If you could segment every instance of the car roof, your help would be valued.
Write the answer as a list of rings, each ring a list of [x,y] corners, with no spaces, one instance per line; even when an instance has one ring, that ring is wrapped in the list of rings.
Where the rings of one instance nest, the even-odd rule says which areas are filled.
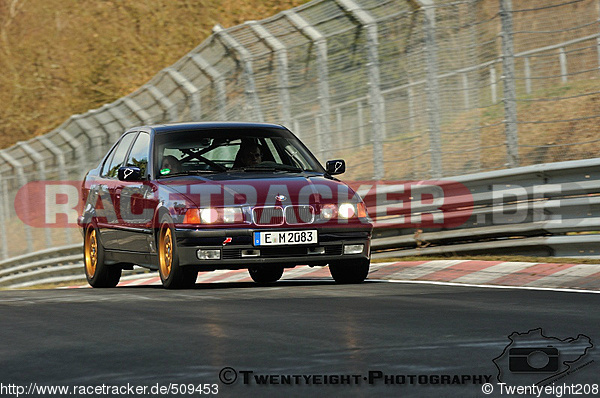
[[[142,129],[152,130],[156,133],[168,133],[172,132],[196,130],[213,129],[268,129],[287,130],[286,128],[280,125],[268,123],[236,122],[189,122],[185,123],[161,124],[143,126],[129,129],[129,131]]]

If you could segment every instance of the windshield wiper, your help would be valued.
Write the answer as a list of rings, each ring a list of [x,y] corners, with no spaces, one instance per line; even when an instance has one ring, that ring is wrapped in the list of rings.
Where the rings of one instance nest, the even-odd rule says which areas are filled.
[[[205,174],[210,174],[222,172],[221,170],[187,170],[189,171],[185,171],[172,173],[162,175],[160,174],[156,177],[159,178],[175,177],[180,176],[196,175]]]
[[[297,167],[286,165],[273,165],[263,166],[258,165],[254,166],[248,166],[237,169],[237,170],[246,171],[246,172],[251,171],[282,171],[298,173],[303,171],[305,171]]]

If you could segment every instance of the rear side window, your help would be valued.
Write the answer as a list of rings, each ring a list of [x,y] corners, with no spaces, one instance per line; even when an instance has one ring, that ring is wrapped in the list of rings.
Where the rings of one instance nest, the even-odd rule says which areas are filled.
[[[149,152],[149,146],[150,138],[147,133],[141,132],[138,136],[134,144],[128,157],[126,165],[140,168],[141,173],[142,177],[146,175],[148,162]]]
[[[135,137],[136,133],[129,133],[122,138],[117,147],[113,152],[113,154],[105,163],[102,170],[102,177],[115,178],[117,177],[119,167],[123,164],[125,156],[132,142]]]

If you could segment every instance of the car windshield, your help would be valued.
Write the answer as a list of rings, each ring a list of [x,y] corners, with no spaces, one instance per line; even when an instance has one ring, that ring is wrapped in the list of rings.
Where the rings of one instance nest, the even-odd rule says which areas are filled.
[[[283,130],[253,129],[243,130],[216,129],[163,133],[157,134],[155,144],[156,168],[155,172],[158,177],[181,175],[236,171],[243,172],[255,171],[302,172],[324,172],[323,168],[315,158],[301,142],[292,134]]]

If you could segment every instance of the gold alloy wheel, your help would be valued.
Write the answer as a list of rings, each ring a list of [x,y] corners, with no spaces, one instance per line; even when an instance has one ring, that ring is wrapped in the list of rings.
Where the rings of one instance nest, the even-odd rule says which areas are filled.
[[[171,230],[167,225],[161,231],[159,239],[159,258],[160,272],[164,279],[168,278],[171,272],[173,259],[173,243]]]
[[[96,271],[98,258],[98,244],[97,240],[96,231],[94,228],[90,228],[88,234],[85,245],[85,268],[87,273],[90,278],[94,277]]]

